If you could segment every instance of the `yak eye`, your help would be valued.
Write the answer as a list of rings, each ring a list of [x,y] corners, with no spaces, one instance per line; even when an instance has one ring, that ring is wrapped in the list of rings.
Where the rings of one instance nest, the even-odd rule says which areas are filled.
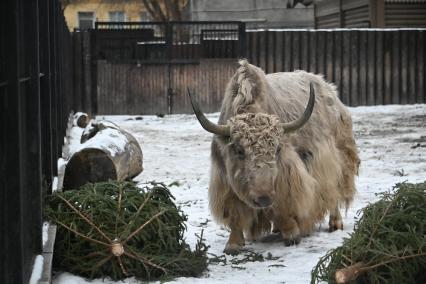
[[[245,157],[245,153],[244,148],[238,145],[234,145],[233,149],[235,153],[238,157],[240,159],[244,159]]]
[[[276,155],[279,155],[281,151],[281,146],[278,146],[276,150]]]

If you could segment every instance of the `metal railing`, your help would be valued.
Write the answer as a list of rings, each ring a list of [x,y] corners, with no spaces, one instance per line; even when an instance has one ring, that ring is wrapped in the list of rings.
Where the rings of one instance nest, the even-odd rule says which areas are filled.
[[[64,20],[60,2],[56,0],[37,1],[25,0],[5,0],[0,3],[0,115],[2,123],[0,142],[0,188],[0,227],[3,231],[0,235],[1,250],[6,257],[0,266],[0,283],[27,283],[31,274],[33,262],[36,255],[42,253],[42,215],[43,197],[50,192],[53,177],[57,175],[57,159],[61,156],[67,119],[73,104],[73,83],[72,79],[73,67],[71,38]]]
[[[175,62],[180,61],[185,62],[192,61],[196,61],[202,58],[233,58],[245,56],[245,24],[237,21],[221,22],[210,22],[204,21],[192,22],[181,21],[183,22],[96,22],[93,34],[95,46],[94,52],[96,59],[117,60],[135,60],[148,62],[171,61]]]

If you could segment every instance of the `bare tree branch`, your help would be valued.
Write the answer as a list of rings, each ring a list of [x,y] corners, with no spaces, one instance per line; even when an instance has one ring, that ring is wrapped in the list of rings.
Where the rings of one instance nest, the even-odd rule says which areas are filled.
[[[172,20],[177,21],[182,21],[182,13],[181,9],[182,9],[181,5],[182,0],[161,0],[163,1],[155,0],[142,0],[143,4],[148,12],[151,16],[153,20],[158,21],[168,21]]]
[[[158,19],[159,18],[162,21],[167,21],[169,20],[164,13],[161,8],[157,0],[150,0],[151,7],[152,7],[156,14]]]

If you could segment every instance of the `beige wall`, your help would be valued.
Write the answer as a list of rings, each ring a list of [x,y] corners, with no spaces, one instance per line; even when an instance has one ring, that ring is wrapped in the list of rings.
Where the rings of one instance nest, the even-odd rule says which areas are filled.
[[[116,1],[110,0],[111,1],[101,0],[77,0],[75,1],[69,1],[64,10],[65,17],[68,27],[71,31],[78,27],[78,12],[94,12],[95,17],[96,21],[109,21],[109,12],[116,11],[121,11],[125,12],[126,16],[126,21],[133,21],[150,20],[148,19],[141,19],[141,12],[145,11],[142,1],[138,0],[127,0],[125,1],[121,0]]]

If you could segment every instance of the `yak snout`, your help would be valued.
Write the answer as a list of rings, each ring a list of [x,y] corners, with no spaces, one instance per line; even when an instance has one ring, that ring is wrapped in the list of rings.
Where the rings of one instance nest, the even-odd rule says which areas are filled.
[[[273,202],[275,194],[275,189],[274,185],[275,181],[275,170],[268,167],[263,167],[263,168],[256,170],[253,176],[251,177],[249,187],[250,188],[249,195],[253,205],[258,208],[265,208],[271,206]]]
[[[270,197],[265,195],[264,195],[259,197],[258,198],[253,200],[253,203],[258,207],[263,207],[261,208],[268,207],[273,203]]]

